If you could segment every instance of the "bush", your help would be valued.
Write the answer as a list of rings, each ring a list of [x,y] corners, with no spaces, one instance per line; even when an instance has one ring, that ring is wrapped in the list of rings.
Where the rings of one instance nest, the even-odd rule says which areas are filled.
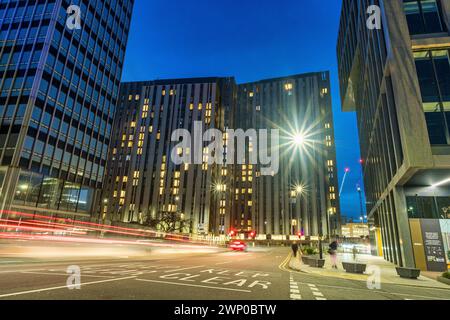
[[[303,253],[306,255],[313,255],[317,253],[317,249],[311,247],[307,247],[303,249]]]
[[[448,271],[444,273],[442,275],[443,278],[450,279],[450,271]]]

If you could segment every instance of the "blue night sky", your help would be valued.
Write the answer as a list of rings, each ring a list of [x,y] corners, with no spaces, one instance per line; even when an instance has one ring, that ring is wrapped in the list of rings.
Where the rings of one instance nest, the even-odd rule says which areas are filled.
[[[361,182],[360,156],[355,114],[341,112],[337,69],[336,48],[341,2],[334,0],[316,1],[294,0],[170,0],[136,0],[123,75],[123,81],[133,81],[172,78],[216,76],[234,76],[238,83],[254,81],[266,78],[278,77],[301,73],[331,70],[332,88],[338,162],[341,182],[346,166],[351,169],[341,199],[342,215],[358,219],[360,215],[359,197],[356,191],[356,185]]]

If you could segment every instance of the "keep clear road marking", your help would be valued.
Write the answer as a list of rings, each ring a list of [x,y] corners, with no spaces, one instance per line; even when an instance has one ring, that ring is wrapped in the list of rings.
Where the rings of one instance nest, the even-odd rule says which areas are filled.
[[[205,267],[207,266],[204,265],[200,265],[202,266],[198,266],[190,267],[182,268],[170,270],[165,271],[165,273],[169,273],[181,271],[187,270],[200,268]]]
[[[0,298],[2,298],[14,296],[23,295],[42,292],[49,291],[64,289],[68,289],[68,288],[67,284],[66,286],[53,287],[49,288],[39,289],[27,291],[13,293],[1,295],[0,294]],[[133,279],[137,278],[133,275],[132,277],[128,277],[115,279],[111,279],[99,281],[85,283],[81,283],[80,286],[84,286],[103,283]]]
[[[153,280],[143,279],[136,279],[136,281],[148,282],[155,283],[166,284],[180,286],[195,287],[200,288],[204,288],[218,290],[230,291],[241,292],[250,293],[253,292],[249,290],[235,289],[227,288],[223,288],[208,286],[198,285],[190,284],[186,284],[170,282]]]

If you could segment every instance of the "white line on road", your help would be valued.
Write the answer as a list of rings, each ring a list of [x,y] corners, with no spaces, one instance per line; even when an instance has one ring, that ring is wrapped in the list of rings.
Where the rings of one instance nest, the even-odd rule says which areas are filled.
[[[330,285],[318,284],[317,286],[324,288],[336,289],[343,290],[357,291],[368,292],[381,293],[404,296],[410,296],[419,298],[423,298],[437,300],[448,300],[450,299],[438,298],[439,297],[424,296],[409,294],[398,293],[385,291],[356,288],[350,287],[336,286]],[[424,287],[427,289],[432,289],[441,290],[441,288],[434,288]],[[305,284],[309,286],[314,286],[314,285],[298,282],[300,284]],[[421,287],[415,287],[418,288],[423,288]],[[443,290],[447,290],[449,289],[445,289]]]
[[[170,270],[165,271],[165,273],[172,273],[174,272],[187,270],[201,268],[206,266],[204,265],[200,265],[202,266],[198,266],[190,267],[182,268]]]
[[[2,298],[14,296],[23,295],[42,292],[49,291],[64,289],[68,289],[68,285],[64,286],[55,287],[40,289],[27,291],[12,293],[0,295],[0,298]],[[132,279],[137,278],[134,276],[132,277],[128,277],[115,279],[111,279],[99,281],[85,283],[81,283],[80,286],[84,286],[103,283]]]
[[[313,294],[315,299],[318,300],[327,300],[324,296],[314,284],[308,284],[309,287]]]
[[[294,280],[291,272],[290,279],[290,299],[293,300],[302,300],[302,295],[301,297],[300,292],[298,286],[298,285]]]
[[[26,274],[45,275],[63,276],[67,277],[71,274],[64,273],[62,273],[48,272],[49,273],[43,272],[32,272],[24,271],[19,273]],[[82,277],[100,278],[110,278],[108,279],[115,278],[112,276],[105,276],[89,275],[85,273],[83,273]]]
[[[223,288],[208,286],[196,285],[190,284],[186,284],[170,282],[153,280],[143,279],[136,279],[136,281],[148,282],[155,283],[167,284],[172,285],[183,286],[194,287],[211,289],[228,291],[243,292],[247,293],[251,293],[252,291],[247,290],[235,289],[227,288]]]

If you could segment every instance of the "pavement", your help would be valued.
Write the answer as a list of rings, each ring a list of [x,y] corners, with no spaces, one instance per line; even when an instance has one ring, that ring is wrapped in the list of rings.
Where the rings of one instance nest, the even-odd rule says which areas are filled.
[[[325,264],[324,269],[314,268],[304,264],[296,265],[294,269],[290,269],[288,263],[286,268],[293,272],[298,272],[326,277],[330,277],[362,281],[367,282],[368,280],[375,281],[374,276],[379,276],[379,282],[382,284],[391,284],[404,285],[435,288],[450,289],[448,285],[436,281],[437,277],[435,273],[422,273],[420,277],[417,280],[405,279],[399,277],[396,272],[395,265],[385,260],[381,257],[376,257],[368,255],[357,255],[356,262],[353,258],[353,254],[338,254],[338,269],[333,269],[329,254],[324,254]],[[351,274],[346,272],[342,266],[342,262],[353,262],[365,264],[367,265],[367,272],[364,274]]]
[[[430,279],[426,286],[418,286],[416,282],[408,280],[404,282],[390,280],[389,275],[382,277],[381,288],[370,290],[367,285],[367,276],[356,279],[347,277],[342,273],[326,269],[319,271],[315,270],[295,271],[287,269],[290,258],[290,250],[286,248],[250,248],[248,252],[233,252],[222,249],[210,249],[154,248],[140,252],[134,249],[127,253],[126,247],[122,247],[120,258],[114,251],[109,257],[106,253],[95,259],[92,255],[84,256],[77,251],[75,255],[67,254],[60,258],[54,255],[47,257],[43,254],[32,258],[10,250],[6,253],[0,250],[0,300],[132,300],[136,299],[151,300],[253,300],[257,301],[272,300],[450,300],[450,289]]]

